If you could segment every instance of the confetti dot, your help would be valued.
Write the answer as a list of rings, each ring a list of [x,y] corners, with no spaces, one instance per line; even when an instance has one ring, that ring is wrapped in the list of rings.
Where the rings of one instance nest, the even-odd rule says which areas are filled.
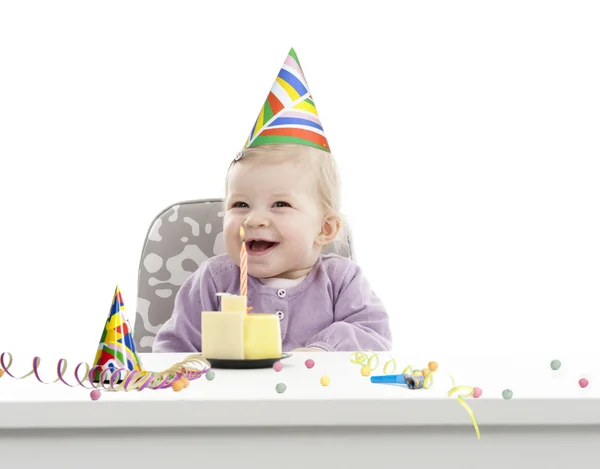
[[[281,394],[281,393],[285,392],[286,388],[287,388],[285,384],[283,383],[278,383],[276,386],[276,391]]]
[[[437,362],[431,361],[433,362],[429,362],[428,367],[429,370],[432,371],[436,371],[438,367],[438,366]]]
[[[183,385],[184,388],[187,388],[189,385],[190,384],[188,379],[187,378],[182,376],[182,377],[179,378],[179,381],[181,381]]]
[[[0,379],[4,374],[4,370],[0,369]]]
[[[505,389],[502,393],[502,397],[507,400],[511,399],[513,396],[513,392],[509,389]]]
[[[280,372],[283,368],[283,364],[280,361],[276,361],[278,362],[274,363],[273,368],[276,372]]]
[[[482,391],[481,388],[477,387],[476,386],[473,390],[473,396],[474,398],[478,398],[482,395]]]
[[[561,362],[558,360],[552,360],[551,364],[550,365],[552,370],[558,370],[561,366]]]
[[[207,380],[211,381],[215,378],[215,374],[214,371],[210,370],[205,375]]]
[[[90,392],[90,398],[95,401],[99,399],[101,397],[101,393],[99,390],[95,389]]]
[[[312,359],[309,359],[305,361],[305,366],[310,369],[314,367],[315,363]]]
[[[180,380],[178,380],[172,383],[172,387],[173,391],[177,392],[181,391],[184,387],[184,383]]]
[[[430,372],[430,370],[428,369],[424,369],[422,370],[421,371],[421,372],[423,376],[423,377],[427,377]]]
[[[323,376],[320,380],[321,385],[324,386],[328,386],[330,383],[330,378],[326,376]]]
[[[413,370],[413,376],[422,376],[422,371],[420,370]]]
[[[366,377],[371,375],[371,368],[368,366],[362,366],[361,369],[361,375]]]
[[[583,378],[579,380],[579,385],[582,389],[583,388],[587,387],[589,383],[587,379]]]

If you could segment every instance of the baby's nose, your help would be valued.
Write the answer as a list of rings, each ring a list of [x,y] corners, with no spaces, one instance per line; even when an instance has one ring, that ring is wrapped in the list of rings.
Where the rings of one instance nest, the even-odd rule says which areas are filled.
[[[251,213],[246,220],[246,225],[250,227],[254,227],[267,226],[271,223],[270,222],[269,218],[265,215],[260,213]]]

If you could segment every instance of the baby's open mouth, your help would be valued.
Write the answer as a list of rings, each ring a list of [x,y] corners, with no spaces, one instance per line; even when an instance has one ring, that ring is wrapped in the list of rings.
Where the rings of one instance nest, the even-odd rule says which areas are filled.
[[[250,240],[246,241],[248,252],[256,253],[260,253],[265,252],[277,246],[279,243],[266,240],[258,239]]]

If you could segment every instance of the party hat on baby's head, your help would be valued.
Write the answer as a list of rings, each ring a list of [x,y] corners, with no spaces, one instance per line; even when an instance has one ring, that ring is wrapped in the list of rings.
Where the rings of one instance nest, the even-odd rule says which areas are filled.
[[[262,107],[243,149],[267,144],[282,143],[296,143],[315,147],[329,152],[330,148],[326,138],[310,91],[296,52],[291,48]],[[241,151],[237,156],[241,158]]]
[[[123,376],[128,372],[133,370],[142,371],[142,365],[137,353],[135,343],[132,336],[132,330],[129,323],[124,317],[123,312],[125,308],[121,293],[117,285],[113,298],[109,314],[103,330],[94,361],[94,366],[98,370],[94,375],[94,381],[98,381],[103,370],[110,369],[104,375],[104,380],[108,380],[114,372],[120,369],[125,371],[120,372]]]

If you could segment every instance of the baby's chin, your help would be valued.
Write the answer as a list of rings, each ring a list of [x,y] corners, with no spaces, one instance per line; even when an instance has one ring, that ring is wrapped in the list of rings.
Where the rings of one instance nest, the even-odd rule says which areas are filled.
[[[287,271],[279,269],[274,269],[268,266],[254,266],[248,265],[248,274],[256,278],[261,279],[271,278],[276,277],[280,277]]]

